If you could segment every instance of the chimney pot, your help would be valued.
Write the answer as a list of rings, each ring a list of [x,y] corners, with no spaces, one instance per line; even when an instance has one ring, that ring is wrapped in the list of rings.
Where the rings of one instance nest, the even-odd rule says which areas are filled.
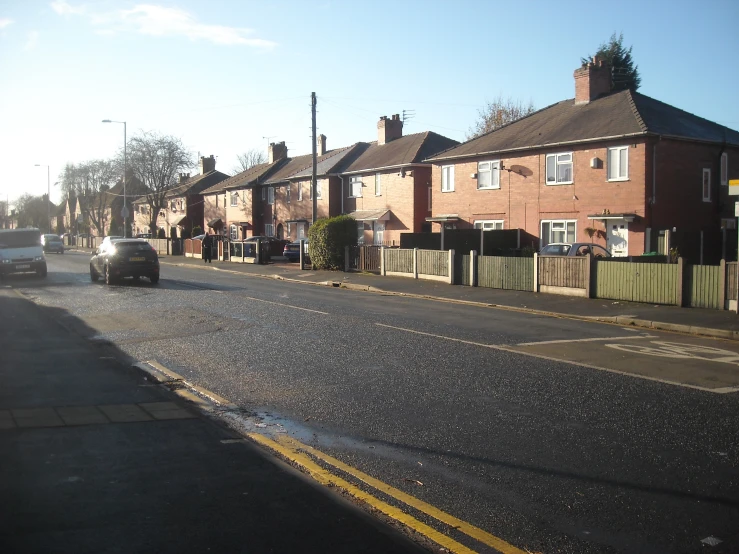
[[[377,126],[378,130],[378,145],[383,145],[402,136],[402,132],[403,122],[399,119],[399,115],[395,113],[390,120],[385,116],[381,116]]]
[[[583,104],[588,103],[604,95],[608,94],[611,90],[611,72],[608,63],[601,59],[597,56],[593,56],[593,61],[586,64],[578,69],[574,71],[575,87],[575,104]]]
[[[270,164],[276,161],[282,160],[287,158],[287,149],[284,141],[277,143],[270,143],[268,151],[268,161]]]
[[[215,170],[215,158],[212,154],[208,157],[204,157],[204,156],[200,158],[200,173],[205,174],[211,171]]]
[[[317,138],[317,148],[316,148],[318,157],[319,156],[323,156],[326,152],[326,136],[322,134],[320,134]]]

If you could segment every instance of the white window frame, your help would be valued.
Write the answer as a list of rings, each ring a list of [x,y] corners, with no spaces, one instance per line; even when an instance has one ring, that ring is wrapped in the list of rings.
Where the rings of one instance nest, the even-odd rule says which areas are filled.
[[[475,220],[473,226],[475,229],[492,230],[500,230],[504,229],[504,220]]]
[[[573,152],[558,152],[560,153],[547,154],[545,162],[545,181],[546,185],[559,185],[574,184],[574,156]],[[569,181],[559,180],[559,170],[560,166],[564,166],[566,165],[570,165],[570,172],[571,178]],[[550,157],[554,159],[554,180],[550,181],[549,166]],[[569,161],[560,161],[560,156],[568,156],[570,157]]]
[[[362,197],[362,188],[363,184],[360,176],[354,176],[350,178],[350,197],[357,198]]]
[[[261,192],[261,200],[264,201],[265,201],[267,196],[266,197],[267,193],[266,191],[267,187],[262,187]]]
[[[721,186],[728,186],[728,153],[724,152],[721,156],[720,161],[720,182]]]
[[[577,220],[540,220],[540,237],[541,243],[540,247],[542,248],[552,243],[561,243],[576,242],[577,232]],[[555,231],[559,233],[564,232],[564,240],[554,240],[554,235]],[[549,236],[545,238],[544,235],[544,226],[549,225]]]
[[[375,196],[380,196],[382,195],[381,190],[381,172],[380,174],[379,172],[375,174]]]
[[[298,192],[298,201],[302,201],[303,199],[303,191],[302,182],[298,182],[297,184]]]
[[[454,165],[441,166],[441,192],[454,192]]]
[[[275,201],[275,191],[274,187],[268,187],[267,192],[267,203],[271,205],[273,205]]]
[[[288,239],[291,238],[291,234],[292,226],[291,222],[287,222],[287,237]]]
[[[264,229],[265,227],[265,236],[272,237],[274,236],[274,224],[265,224]]]
[[[230,206],[232,207],[236,207],[238,204],[238,192],[232,192],[231,195]]]
[[[238,229],[237,225],[233,224],[231,224],[229,228],[229,235],[231,240],[234,241],[238,239]]]
[[[627,146],[621,146],[617,147],[612,147],[607,149],[607,178],[608,182],[626,181],[628,180],[629,169],[628,165],[629,161],[629,155],[628,157],[629,147]],[[624,175],[620,175],[622,157],[625,156],[626,166]],[[618,160],[616,164],[612,164],[611,162],[612,152],[617,156]],[[613,170],[615,169],[615,176]]]
[[[364,221],[357,221],[357,244],[359,245],[363,245],[364,243],[364,231],[365,233]]]
[[[489,190],[500,189],[500,160],[494,160],[492,161],[488,161],[478,162],[477,173],[477,186],[478,190]],[[490,177],[489,185],[482,185],[481,175],[489,173]]]
[[[711,202],[711,168],[703,168],[702,173],[702,198],[703,202]]]
[[[322,185],[321,180],[316,179],[316,197],[318,200],[322,199]]]
[[[291,203],[291,187],[289,183],[288,184],[286,188],[286,203],[289,204]]]

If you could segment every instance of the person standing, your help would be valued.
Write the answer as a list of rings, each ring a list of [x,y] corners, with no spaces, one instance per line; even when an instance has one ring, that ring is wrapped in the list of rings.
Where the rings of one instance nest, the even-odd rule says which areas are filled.
[[[210,234],[206,233],[203,239],[202,244],[202,256],[205,263],[212,263],[212,250],[213,240]]]

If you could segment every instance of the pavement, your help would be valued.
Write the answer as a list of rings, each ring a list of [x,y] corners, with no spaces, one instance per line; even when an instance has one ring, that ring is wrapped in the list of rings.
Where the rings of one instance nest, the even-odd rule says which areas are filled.
[[[81,324],[63,310],[39,306],[10,287],[0,287],[0,453],[0,553],[122,553],[199,552],[412,553],[429,552],[396,529],[380,521],[328,488],[318,486],[302,474],[211,418],[173,391],[145,378],[113,344],[86,340],[70,330]]]
[[[265,265],[215,261],[207,265],[200,259],[181,256],[161,257],[161,263],[200,267],[207,270],[231,271],[254,277],[281,279],[317,285],[347,288],[372,292],[434,299],[440,301],[461,302],[559,317],[593,320],[653,329],[681,332],[696,335],[734,340],[739,340],[739,315],[730,310],[714,310],[585,298],[519,291],[514,291],[446,284],[442,282],[391,276],[382,276],[370,273],[315,270],[301,270],[298,263],[290,263],[280,257]],[[166,279],[166,269],[163,274]]]

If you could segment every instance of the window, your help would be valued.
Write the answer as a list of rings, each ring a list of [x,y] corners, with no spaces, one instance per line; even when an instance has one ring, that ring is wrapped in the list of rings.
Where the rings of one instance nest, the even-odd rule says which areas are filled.
[[[381,196],[381,174],[376,172],[375,177],[375,195],[377,196]]]
[[[322,182],[319,180],[317,180],[316,183],[316,195],[317,199],[321,199],[322,197]]]
[[[275,236],[274,235],[274,225],[272,224],[265,224],[265,235],[269,237]]]
[[[541,220],[541,248],[551,243],[570,243],[575,241],[576,233],[576,220]]]
[[[573,181],[573,154],[571,153],[550,154],[546,156],[546,185],[563,184],[571,184]]]
[[[702,182],[703,202],[711,202],[711,168],[703,168],[702,177]]]
[[[291,236],[292,229],[292,225],[289,221],[287,224],[287,237],[290,238]]]
[[[478,162],[477,189],[500,189],[500,161],[489,162]]]
[[[474,222],[474,229],[493,230],[502,230],[504,222],[503,220],[478,220]]]
[[[441,188],[442,192],[450,192],[454,191],[454,166],[442,166],[442,181]]]
[[[615,181],[628,180],[628,147],[616,147],[614,148],[609,148],[607,154],[607,161],[608,165],[607,172],[607,179],[610,181]]]
[[[262,187],[261,192],[261,197],[262,201],[266,201],[267,187]]]
[[[274,194],[275,192],[274,187],[268,187],[267,190],[267,203],[270,204],[274,204]],[[271,236],[273,235],[268,235]]]
[[[363,221],[359,221],[358,223],[357,221],[357,244],[359,245],[363,245],[364,243],[364,223]]]
[[[237,206],[238,204],[238,193],[236,192],[232,192],[231,195],[231,201],[230,205],[233,207]]]
[[[728,182],[728,155],[725,151],[721,156],[720,163],[720,182],[721,186],[727,186]]]
[[[177,209],[176,201],[172,200],[170,204],[170,207],[172,211],[176,211]]]
[[[298,201],[302,201],[303,199],[303,190],[302,183],[298,182],[297,184],[298,194]]]
[[[351,177],[350,186],[350,197],[362,197],[362,183],[361,178],[357,176],[358,177]]]
[[[288,203],[289,204],[291,200],[291,188],[290,184],[288,184],[286,190],[286,203]]]
[[[230,239],[233,241],[237,240],[238,236],[238,229],[236,225],[232,224],[229,229],[230,233]]]
[[[431,213],[432,211],[432,188],[430,185],[428,188],[428,212]]]

